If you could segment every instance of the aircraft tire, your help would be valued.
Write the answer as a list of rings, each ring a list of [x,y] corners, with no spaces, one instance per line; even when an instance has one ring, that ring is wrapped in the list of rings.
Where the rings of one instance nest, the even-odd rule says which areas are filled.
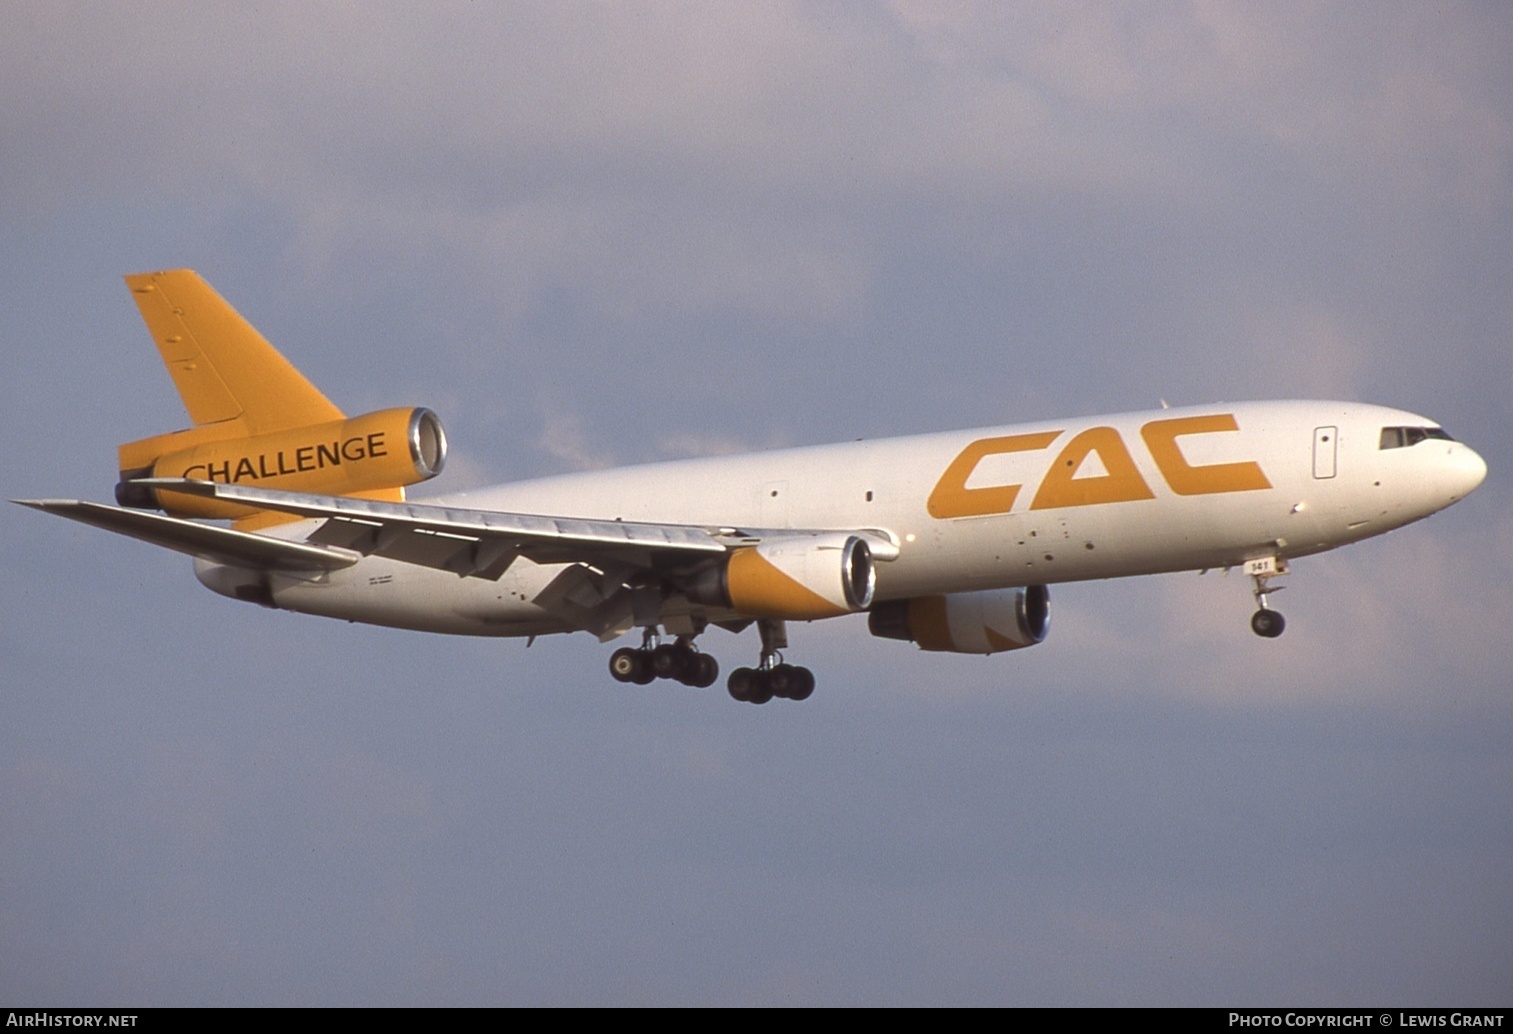
[[[609,662],[609,669],[612,676],[615,680],[624,683],[636,682],[636,676],[644,666],[644,660],[641,651],[629,648],[622,648],[615,651],[612,655]]]
[[[793,682],[793,666],[784,663],[773,666],[767,673],[767,681],[773,697],[789,699]]]
[[[765,704],[772,700],[774,695],[773,682],[770,671],[754,670],[751,687],[746,698],[747,702],[759,705]]]
[[[816,681],[812,671],[805,667],[797,666],[793,668],[788,690],[788,699],[799,701],[808,699],[815,689]]]
[[[687,647],[679,644],[662,644],[650,652],[650,667],[656,678],[682,679],[689,668],[689,661],[693,654]]]
[[[740,702],[750,702],[750,692],[754,685],[755,677],[757,673],[752,669],[745,667],[739,667],[731,671],[727,681],[727,690],[733,699]]]
[[[711,655],[696,653],[691,655],[684,673],[680,678],[684,683],[695,688],[706,688],[714,684],[718,677],[719,671],[718,662]]]
[[[1251,620],[1251,627],[1255,634],[1264,638],[1275,638],[1281,635],[1285,629],[1285,619],[1280,612],[1266,608],[1261,608],[1254,613]]]

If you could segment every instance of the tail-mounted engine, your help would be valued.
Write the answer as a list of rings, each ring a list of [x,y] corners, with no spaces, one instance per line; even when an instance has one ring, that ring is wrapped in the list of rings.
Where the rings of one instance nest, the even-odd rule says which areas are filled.
[[[185,478],[336,495],[370,495],[392,489],[402,500],[402,487],[428,479],[441,472],[446,456],[446,437],[439,418],[428,408],[400,408],[253,436],[241,436],[234,424],[209,424],[120,446],[121,478],[115,493],[121,506],[164,510],[181,517],[242,518],[257,512],[246,507],[133,484],[136,479],[150,477]]]
[[[916,642],[922,650],[977,654],[989,654],[1036,645],[1045,639],[1049,630],[1049,598],[1046,586],[1040,585],[1019,589],[994,590],[920,597],[875,604],[869,617],[869,630],[876,636]]]
[[[865,610],[872,602],[876,575],[870,548],[860,536],[836,533],[776,539],[733,550],[719,566],[704,570],[688,587],[688,596],[697,603],[728,608],[751,617],[796,620],[812,620]]]

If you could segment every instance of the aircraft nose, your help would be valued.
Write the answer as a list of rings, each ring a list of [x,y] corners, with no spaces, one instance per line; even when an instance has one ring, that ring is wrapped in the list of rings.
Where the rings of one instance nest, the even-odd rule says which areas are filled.
[[[1462,498],[1477,488],[1483,481],[1487,473],[1487,464],[1479,454],[1461,443],[1458,448],[1452,449],[1450,453],[1447,472],[1451,482],[1454,499]]]

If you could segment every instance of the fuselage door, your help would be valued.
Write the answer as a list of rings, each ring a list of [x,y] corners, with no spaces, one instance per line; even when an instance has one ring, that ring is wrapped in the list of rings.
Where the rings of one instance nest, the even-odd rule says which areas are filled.
[[[1336,476],[1336,466],[1338,429],[1334,425],[1315,428],[1313,447],[1313,476],[1317,479],[1328,479]]]

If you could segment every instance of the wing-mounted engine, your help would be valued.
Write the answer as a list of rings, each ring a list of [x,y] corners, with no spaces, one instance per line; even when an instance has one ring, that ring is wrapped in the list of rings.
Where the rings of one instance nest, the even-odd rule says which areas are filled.
[[[911,641],[925,650],[974,654],[989,654],[1036,645],[1045,639],[1049,630],[1049,597],[1047,587],[1040,585],[1019,589],[990,590],[889,601],[875,605],[869,617],[869,630],[876,636]]]
[[[845,532],[778,538],[735,549],[717,565],[702,570],[686,589],[692,601],[730,609],[751,617],[791,620],[812,620],[865,610],[872,602],[875,578],[872,553],[865,539]]]
[[[184,478],[283,490],[403,500],[402,487],[435,477],[444,465],[448,445],[440,419],[427,408],[400,408],[246,437],[234,423],[205,425],[120,446],[121,478],[115,495],[122,506],[163,510],[174,516],[239,519],[259,512],[252,507],[133,483],[141,478]]]

